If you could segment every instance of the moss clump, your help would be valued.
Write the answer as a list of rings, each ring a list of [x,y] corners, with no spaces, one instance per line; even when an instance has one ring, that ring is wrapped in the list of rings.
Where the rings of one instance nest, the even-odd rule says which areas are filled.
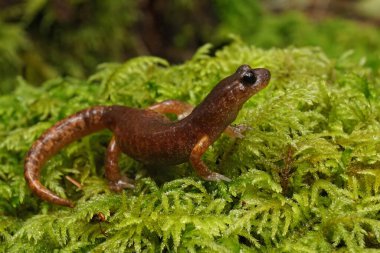
[[[135,58],[122,64],[102,64],[96,73],[87,80],[63,78],[48,81],[39,88],[33,88],[20,79],[16,92],[0,98],[0,160],[0,251],[15,252],[50,252],[57,249],[66,251],[147,252],[165,251],[218,252],[245,252],[274,250],[284,252],[325,252],[334,250],[353,251],[380,247],[380,109],[379,78],[366,68],[354,64],[345,56],[333,62],[316,48],[295,48],[263,50],[237,42],[209,56],[209,45],[200,48],[191,60],[181,65],[171,66],[163,59],[148,57]],[[156,183],[139,164],[126,157],[121,161],[124,172],[136,176],[138,189],[118,194],[110,192],[104,179],[103,158],[110,132],[105,131],[85,138],[64,149],[46,164],[42,179],[45,185],[61,195],[76,199],[78,205],[73,209],[52,206],[32,196],[26,186],[22,174],[22,160],[32,142],[47,128],[60,119],[83,108],[97,104],[120,104],[138,107],[144,107],[157,101],[172,98],[197,104],[221,78],[231,73],[242,63],[269,68],[273,74],[270,86],[246,102],[236,122],[251,126],[244,139],[234,140],[224,137],[220,138],[205,155],[205,162],[213,169],[234,179],[230,184],[201,181],[187,164],[175,167],[162,184]],[[84,184],[81,192],[63,179],[67,174]],[[105,215],[106,221],[99,222],[94,218]]]

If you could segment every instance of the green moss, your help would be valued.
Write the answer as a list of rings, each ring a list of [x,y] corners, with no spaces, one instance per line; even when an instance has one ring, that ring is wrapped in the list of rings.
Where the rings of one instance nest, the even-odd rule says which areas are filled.
[[[108,252],[120,251],[133,252],[179,251],[202,252],[243,252],[262,251],[299,252],[354,251],[380,248],[380,171],[380,97],[379,77],[346,56],[334,62],[316,48],[261,49],[236,42],[209,56],[210,45],[203,46],[187,63],[170,66],[165,60],[152,57],[135,58],[124,63],[103,64],[95,74],[87,80],[63,78],[48,81],[39,88],[33,88],[21,79],[14,93],[0,97],[0,232],[0,251],[13,252],[50,252],[54,250]],[[231,183],[206,182],[196,177],[189,165],[185,164],[170,170],[163,184],[155,183],[140,164],[124,156],[121,162],[124,172],[136,176],[137,188],[118,195],[109,191],[103,176],[104,154],[111,133],[105,131],[85,138],[64,149],[47,163],[44,169],[42,182],[54,191],[77,201],[75,209],[53,206],[32,196],[23,179],[22,159],[33,141],[47,128],[60,119],[83,108],[97,104],[120,104],[138,107],[144,107],[157,101],[172,98],[197,104],[221,78],[231,73],[243,62],[255,67],[266,67],[272,71],[272,80],[269,86],[246,103],[236,122],[250,126],[243,139],[232,140],[224,136],[213,145],[203,158],[209,167],[233,178]],[[83,189],[79,190],[65,180],[67,174],[83,183]],[[105,214],[106,221],[98,222],[94,217],[99,213]]]
[[[320,20],[314,20],[300,12],[293,11],[275,15],[267,12],[260,8],[255,1],[249,1],[249,7],[246,7],[247,3],[242,1],[235,1],[217,0],[218,4],[224,3],[216,9],[222,19],[218,31],[219,37],[223,38],[230,33],[239,34],[245,41],[264,48],[279,47],[288,47],[292,45],[297,47],[312,46],[317,46],[323,49],[326,54],[330,57],[337,58],[345,54],[352,55],[350,60],[363,64],[376,70],[380,67],[380,34],[378,28],[369,24],[357,22],[337,17],[331,17]]]

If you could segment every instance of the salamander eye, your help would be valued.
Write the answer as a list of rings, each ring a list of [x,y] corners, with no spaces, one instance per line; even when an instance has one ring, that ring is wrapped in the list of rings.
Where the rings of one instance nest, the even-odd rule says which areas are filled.
[[[242,78],[242,83],[245,85],[251,85],[255,83],[257,79],[255,75],[253,75],[255,74],[251,72],[248,72],[244,73],[244,74]]]

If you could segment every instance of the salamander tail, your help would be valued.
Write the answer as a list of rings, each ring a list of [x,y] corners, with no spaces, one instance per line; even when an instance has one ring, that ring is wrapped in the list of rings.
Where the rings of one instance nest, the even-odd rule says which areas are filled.
[[[39,181],[41,169],[46,161],[52,156],[65,146],[78,139],[89,134],[102,130],[106,127],[104,116],[106,114],[110,107],[102,106],[95,106],[81,111],[60,121],[43,133],[40,137],[32,146],[26,156],[24,164],[24,175],[30,189],[40,198],[56,204],[71,207],[75,206],[72,201],[59,197],[44,186]]]

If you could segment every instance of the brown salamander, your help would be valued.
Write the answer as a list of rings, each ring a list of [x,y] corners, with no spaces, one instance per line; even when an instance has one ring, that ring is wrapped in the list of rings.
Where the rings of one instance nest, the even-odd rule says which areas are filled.
[[[139,109],[122,106],[96,106],[81,111],[60,121],[43,133],[34,143],[25,158],[24,175],[30,189],[42,199],[60,205],[74,207],[73,202],[59,197],[42,185],[39,180],[41,168],[47,160],[65,146],[82,137],[101,130],[107,128],[113,132],[113,137],[108,147],[106,155],[105,175],[109,182],[110,188],[115,191],[134,187],[130,179],[121,175],[118,165],[118,158],[122,152],[135,159],[145,164],[166,165],[174,165],[189,161],[199,176],[205,180],[214,181],[222,180],[229,181],[227,177],[212,171],[203,163],[201,158],[206,149],[224,132],[240,136],[239,129],[229,126],[235,119],[243,104],[253,95],[268,85],[270,78],[270,73],[267,69],[261,68],[252,69],[247,65],[241,65],[236,72],[220,81],[199,105],[195,108],[185,103],[175,100],[168,100],[151,106],[146,109]],[[173,113],[178,115],[179,121],[171,121],[162,114]]]

